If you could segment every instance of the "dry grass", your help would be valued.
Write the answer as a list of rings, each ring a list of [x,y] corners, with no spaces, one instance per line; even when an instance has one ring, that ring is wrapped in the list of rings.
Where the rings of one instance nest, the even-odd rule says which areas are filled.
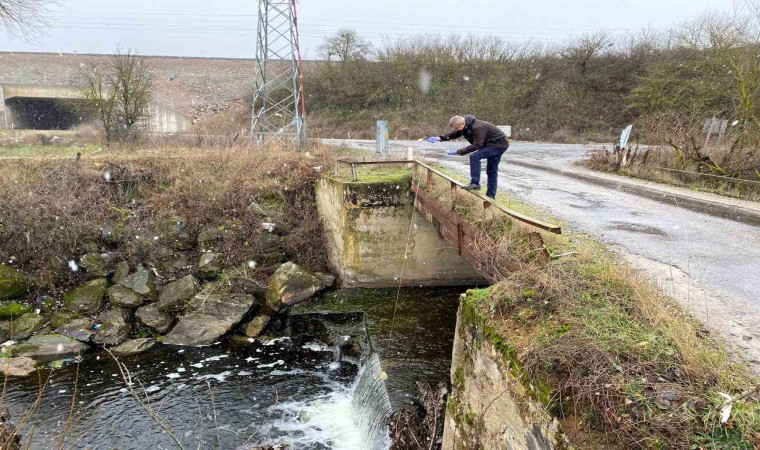
[[[326,262],[323,246],[319,245],[321,231],[313,199],[313,182],[320,173],[315,167],[330,167],[333,156],[318,146],[302,153],[286,148],[229,148],[224,150],[166,147],[135,150],[110,149],[93,156],[77,159],[30,158],[6,160],[0,167],[0,203],[3,207],[0,217],[0,258],[9,261],[34,278],[40,292],[55,294],[77,282],[77,275],[66,268],[67,261],[78,259],[83,253],[107,251],[133,265],[143,261],[156,245],[166,245],[161,236],[166,223],[177,217],[183,218],[191,239],[207,228],[218,227],[224,230],[221,248],[228,269],[258,258],[265,250],[266,232],[262,229],[261,222],[270,221],[277,223],[275,234],[289,237],[283,240],[287,255],[310,268],[324,269]],[[253,201],[267,209],[267,217],[247,209]],[[102,237],[100,230],[104,225],[113,227],[112,236]],[[261,276],[271,268],[259,267]]]

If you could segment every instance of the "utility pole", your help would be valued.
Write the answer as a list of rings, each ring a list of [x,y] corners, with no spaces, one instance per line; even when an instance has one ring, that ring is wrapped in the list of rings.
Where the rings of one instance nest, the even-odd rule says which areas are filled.
[[[272,142],[280,142],[286,144],[294,144],[299,147],[305,142],[305,106],[303,96],[303,86],[295,0],[259,0],[257,43],[251,130],[252,140],[261,145]]]

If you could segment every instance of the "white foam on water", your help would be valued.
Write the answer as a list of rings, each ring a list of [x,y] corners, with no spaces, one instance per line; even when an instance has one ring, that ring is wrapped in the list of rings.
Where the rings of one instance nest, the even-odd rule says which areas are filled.
[[[314,351],[327,351],[331,349],[326,345],[327,344],[317,342],[310,342],[303,345],[302,348]]]
[[[224,355],[219,355],[210,357],[203,360],[202,361],[202,362],[206,362],[219,361],[224,358],[226,358],[230,356],[229,354],[222,354]]]
[[[286,363],[282,360],[278,360],[274,362],[269,364],[262,364],[257,366],[257,367],[262,368],[271,368],[278,365],[283,365]]]
[[[347,387],[325,378],[325,382],[331,384],[332,392],[318,397],[308,402],[295,401],[282,403],[273,407],[272,410],[281,412],[282,418],[274,421],[272,427],[288,436],[284,442],[292,448],[311,448],[316,444],[321,444],[333,450],[384,450],[389,448],[390,441],[385,421],[391,411],[391,407],[384,384],[380,376],[381,371],[378,357],[374,355],[365,364],[353,385]]]
[[[271,346],[284,341],[288,341],[291,339],[288,337],[280,337],[282,338],[277,338],[273,339],[263,342],[264,347],[265,346]]]
[[[210,374],[199,376],[197,378],[198,380],[215,379],[220,382],[224,382],[228,376],[232,375],[232,371],[225,371],[219,374]]]
[[[309,448],[318,443],[326,446],[333,450],[368,450],[372,449],[364,440],[364,433],[355,424],[353,408],[351,404],[352,394],[350,390],[345,388],[339,390],[322,397],[317,398],[307,403],[301,402],[285,402],[273,408],[282,412],[285,417],[273,423],[273,428],[287,434],[286,442],[293,448]]]

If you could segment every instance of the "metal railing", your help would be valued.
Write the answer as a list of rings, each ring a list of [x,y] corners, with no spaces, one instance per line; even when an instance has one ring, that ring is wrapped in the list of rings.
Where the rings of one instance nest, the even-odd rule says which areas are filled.
[[[334,176],[339,176],[339,168],[341,164],[350,166],[351,170],[351,177],[352,181],[358,181],[358,174],[357,167],[364,165],[403,164],[413,164],[415,173],[421,168],[426,170],[426,186],[432,185],[432,177],[435,175],[449,182],[452,191],[456,192],[461,190],[467,194],[473,196],[482,202],[484,209],[493,207],[518,221],[543,230],[557,234],[561,234],[561,227],[557,225],[552,224],[539,220],[505,207],[491,199],[476,191],[462,189],[467,185],[458,181],[438,170],[418,160],[395,160],[373,161],[353,161],[340,159],[336,161]]]

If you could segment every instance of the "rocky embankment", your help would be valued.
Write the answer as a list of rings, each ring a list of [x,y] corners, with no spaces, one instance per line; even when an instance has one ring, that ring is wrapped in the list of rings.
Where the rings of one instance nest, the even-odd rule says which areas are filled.
[[[89,253],[70,263],[71,269],[84,271],[85,282],[67,292],[59,299],[49,298],[33,301],[29,296],[33,281],[13,267],[0,264],[0,371],[10,376],[27,376],[47,364],[81,360],[87,352],[106,348],[115,356],[126,356],[142,352],[158,344],[181,346],[201,346],[213,344],[234,331],[253,338],[263,333],[273,318],[284,315],[291,306],[303,302],[335,282],[335,278],[327,274],[310,272],[292,262],[283,263],[269,278],[265,286],[246,276],[246,270],[222,271],[223,254],[204,250],[188,275],[165,283],[155,266],[145,263],[132,268],[126,261],[114,261],[109,253]],[[194,248],[209,248],[209,233],[200,233]],[[234,280],[233,289],[218,289],[219,279]],[[183,248],[193,250],[193,246],[184,241]],[[185,256],[181,252],[176,255],[181,259]]]

